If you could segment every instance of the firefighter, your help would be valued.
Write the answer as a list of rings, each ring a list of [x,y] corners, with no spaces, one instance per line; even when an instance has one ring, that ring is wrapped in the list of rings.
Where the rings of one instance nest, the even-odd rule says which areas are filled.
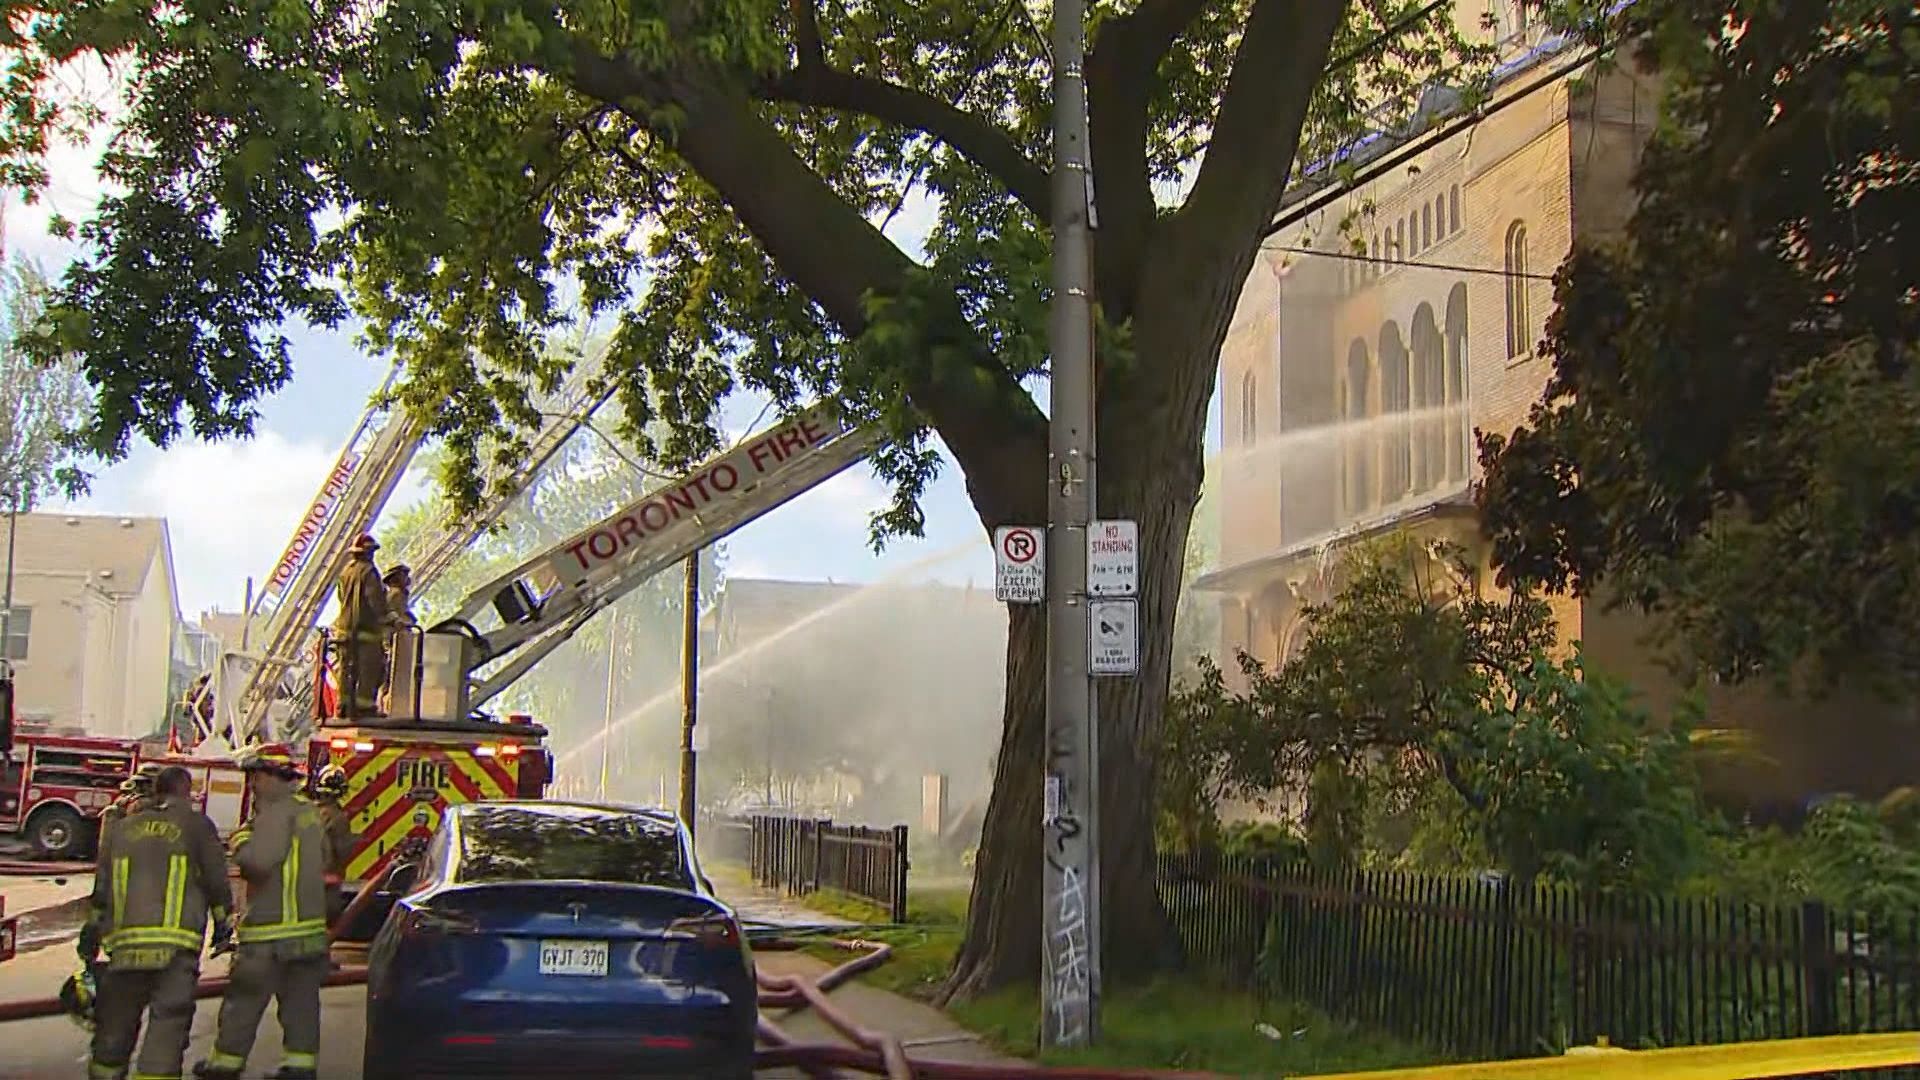
[[[387,638],[390,631],[385,591],[373,557],[378,545],[372,536],[363,534],[357,538],[352,548],[352,555],[336,586],[340,609],[335,625],[339,662],[339,713],[349,719],[380,716],[379,695],[385,676]]]
[[[235,933],[238,945],[221,1009],[214,1051],[194,1068],[195,1077],[237,1079],[255,1042],[259,1021],[270,999],[276,999],[283,1036],[282,1065],[275,1075],[282,1080],[310,1080],[315,1074],[320,1035],[320,990],[329,968],[324,875],[332,856],[319,812],[297,789],[301,769],[285,746],[265,746],[242,762],[252,799],[252,816],[231,838],[232,855],[248,890]]]
[[[108,956],[94,1007],[95,1022],[88,1076],[102,1080],[124,1076],[139,1042],[136,1078],[179,1078],[194,1014],[201,953],[211,917],[215,948],[221,947],[230,931],[231,900],[223,851],[213,822],[192,807],[190,773],[177,765],[158,770],[151,795],[142,799],[108,836],[96,872],[88,923],[83,929],[78,949],[84,969],[93,970],[101,947]],[[144,1040],[139,1038],[143,1013],[148,1021]]]
[[[411,570],[404,564],[397,564],[387,570],[382,578],[388,621],[387,654],[388,687],[390,691],[393,681],[392,674],[403,656],[408,655],[402,651],[400,643],[402,637],[410,633],[417,623],[411,611]],[[388,715],[393,715],[394,711],[389,693],[383,693],[381,699],[383,711]]]
[[[344,769],[336,765],[328,765],[319,774],[314,785],[314,800],[329,840],[331,859],[326,876],[328,888],[327,913],[329,924],[334,922],[345,907],[341,887],[346,863],[352,855],[354,838],[350,816],[342,805],[349,780]]]

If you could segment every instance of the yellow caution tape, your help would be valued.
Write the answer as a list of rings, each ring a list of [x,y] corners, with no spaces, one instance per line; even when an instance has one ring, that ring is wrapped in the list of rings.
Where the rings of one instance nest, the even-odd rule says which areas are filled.
[[[1319,1076],[1316,1080],[1532,1080],[1744,1080],[1920,1065],[1920,1031],[1778,1040],[1629,1052],[1614,1046],[1570,1048],[1566,1056]]]

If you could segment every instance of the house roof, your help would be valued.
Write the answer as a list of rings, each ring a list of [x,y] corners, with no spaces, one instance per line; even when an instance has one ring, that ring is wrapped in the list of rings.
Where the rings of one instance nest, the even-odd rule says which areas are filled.
[[[157,565],[159,572],[171,575],[166,524],[164,518],[54,513],[20,514],[16,525],[14,559],[16,573],[95,573],[101,586],[113,592],[139,592]]]

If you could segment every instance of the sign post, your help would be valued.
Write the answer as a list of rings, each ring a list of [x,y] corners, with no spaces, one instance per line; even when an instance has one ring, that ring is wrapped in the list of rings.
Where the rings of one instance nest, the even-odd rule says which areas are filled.
[[[1086,0],[1056,0],[1052,14],[1053,165],[1051,179],[1053,241],[1052,292],[1049,308],[1050,384],[1048,488],[1048,646],[1043,780],[1042,1045],[1049,1048],[1082,1047],[1098,1039],[1100,983],[1098,744],[1096,695],[1088,664],[1088,536],[1095,510],[1095,409],[1090,232],[1093,227],[1087,108],[1083,76]]]

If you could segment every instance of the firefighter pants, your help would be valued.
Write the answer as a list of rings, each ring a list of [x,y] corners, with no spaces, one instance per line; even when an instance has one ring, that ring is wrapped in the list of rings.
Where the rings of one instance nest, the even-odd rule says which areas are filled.
[[[376,714],[379,710],[379,696],[387,676],[387,657],[384,635],[364,632],[342,635],[339,646],[340,673],[339,710],[343,717],[354,718]]]
[[[131,1078],[178,1080],[182,1075],[183,1060],[195,1011],[195,994],[198,978],[198,955],[179,950],[164,968],[153,970],[105,970],[101,977],[88,1076],[103,1079],[124,1075],[138,1041],[140,1050]],[[139,1039],[143,1013],[148,1018],[144,1040]]]
[[[243,1069],[257,1035],[257,1027],[271,997],[277,1001],[278,1017],[283,1033],[283,1067],[314,1070],[320,1039],[320,992],[328,971],[328,957],[324,949],[307,955],[288,955],[284,943],[240,944],[235,954],[230,973],[230,985],[221,1007],[214,1051],[207,1060],[212,1069],[235,1073]]]

